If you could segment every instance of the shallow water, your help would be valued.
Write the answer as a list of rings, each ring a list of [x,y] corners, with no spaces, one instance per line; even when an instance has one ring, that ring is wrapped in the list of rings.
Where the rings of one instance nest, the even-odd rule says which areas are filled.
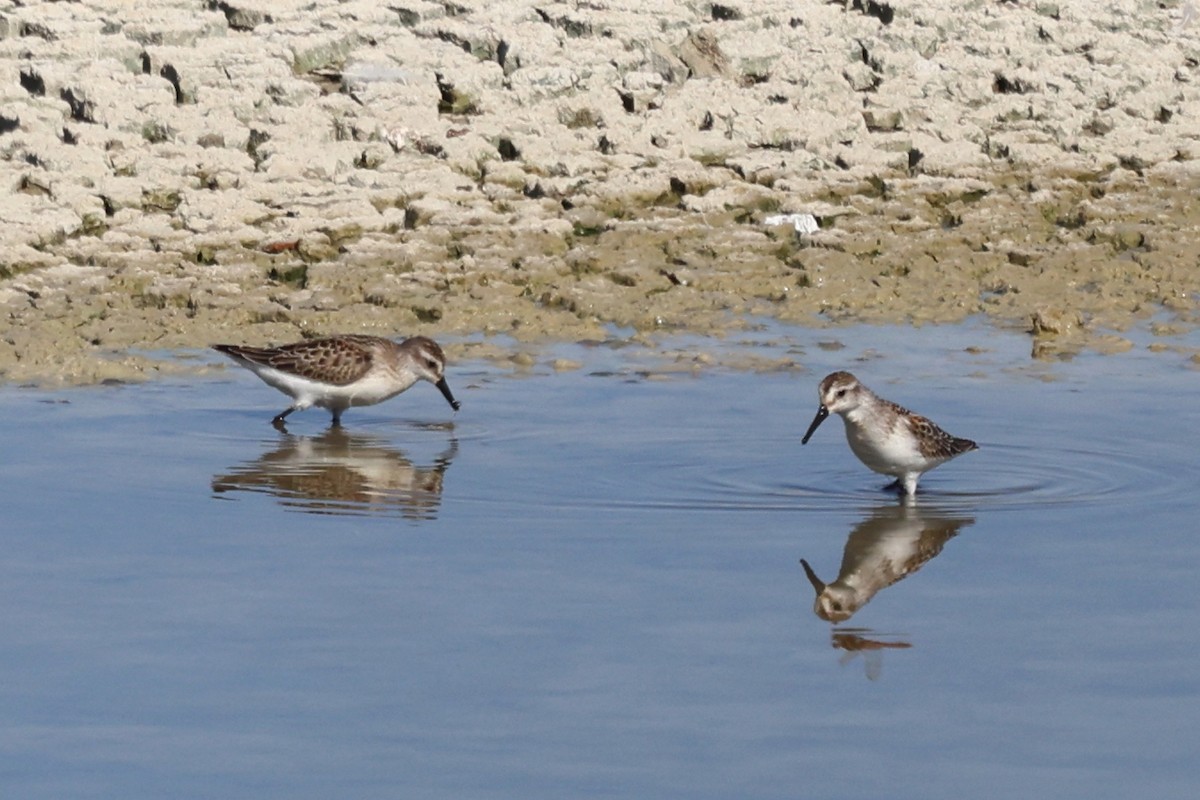
[[[1025,336],[966,326],[935,329],[768,330],[751,343],[696,344],[794,356],[807,372],[666,374],[649,355],[625,349],[562,348],[585,368],[560,374],[539,366],[522,376],[477,363],[451,367],[450,381],[464,408],[456,415],[425,385],[386,405],[349,411],[344,431],[327,431],[324,411],[295,414],[287,435],[268,426],[284,398],[241,371],[222,378],[56,392],[2,390],[5,504],[0,582],[0,684],[4,713],[0,783],[11,797],[847,797],[1193,797],[1200,699],[1195,464],[1198,372],[1170,353],[1087,356],[1055,364],[1030,363]],[[840,367],[982,448],[924,476],[917,504],[904,507],[849,452],[836,419],[801,447],[821,375]],[[871,579],[853,616],[835,625],[818,618],[799,558],[832,583],[844,556]],[[895,582],[885,571],[902,562],[918,570]]]

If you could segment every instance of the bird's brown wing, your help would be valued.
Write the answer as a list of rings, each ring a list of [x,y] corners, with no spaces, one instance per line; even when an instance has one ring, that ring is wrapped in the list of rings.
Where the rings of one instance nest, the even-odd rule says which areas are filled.
[[[923,416],[914,414],[909,418],[914,432],[918,437],[922,454],[930,458],[948,459],[961,454],[978,448],[977,444],[973,441],[951,435]]]
[[[316,339],[270,348],[227,346],[217,346],[220,351],[243,360],[299,376],[307,379],[341,386],[352,383],[362,377],[372,366],[375,350],[370,337],[349,336]]]

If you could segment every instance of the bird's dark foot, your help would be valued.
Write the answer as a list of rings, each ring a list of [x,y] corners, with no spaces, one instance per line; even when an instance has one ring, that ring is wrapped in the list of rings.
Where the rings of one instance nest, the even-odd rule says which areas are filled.
[[[899,478],[881,488],[883,491],[892,492],[896,492],[902,495],[905,493],[903,485]]]

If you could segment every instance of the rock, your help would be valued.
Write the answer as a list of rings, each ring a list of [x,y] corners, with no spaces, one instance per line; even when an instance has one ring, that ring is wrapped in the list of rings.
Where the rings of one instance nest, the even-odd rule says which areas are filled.
[[[1036,310],[1032,316],[1032,329],[1034,334],[1038,336],[1048,335],[1053,336],[1062,336],[1078,332],[1083,323],[1081,315],[1077,311],[1053,307],[1046,307]]]

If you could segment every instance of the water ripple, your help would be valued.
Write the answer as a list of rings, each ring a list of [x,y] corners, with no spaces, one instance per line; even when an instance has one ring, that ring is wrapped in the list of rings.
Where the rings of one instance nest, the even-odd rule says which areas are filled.
[[[839,459],[836,466],[820,469],[798,465],[797,458],[731,460],[727,441],[713,442],[712,460],[638,462],[616,470],[611,463],[575,466],[593,477],[560,484],[548,480],[536,502],[543,507],[662,511],[774,512],[827,511],[877,504],[894,492],[884,488],[890,480],[849,459]],[[1166,458],[1162,451],[1131,453],[1117,442],[1100,442],[1089,448],[984,443],[978,452],[923,477],[917,498],[947,510],[1032,509],[1070,505],[1091,506],[1136,501],[1143,503],[1187,495],[1185,453]],[[801,474],[800,481],[787,478]]]
[[[1187,490],[1185,461],[1174,464],[1161,453],[1136,455],[1115,444],[1101,448],[1036,447],[985,443],[978,454],[923,476],[917,499],[926,498],[944,508],[975,509],[989,507],[1016,509],[1044,508],[1049,506],[1115,504],[1135,499],[1142,503],[1159,498],[1178,497]],[[854,465],[814,473],[804,482],[761,480],[752,475],[750,464],[713,469],[708,475],[703,493],[680,504],[701,507],[767,510],[784,506],[793,509],[827,510],[832,507],[873,502],[886,495],[887,478]]]

